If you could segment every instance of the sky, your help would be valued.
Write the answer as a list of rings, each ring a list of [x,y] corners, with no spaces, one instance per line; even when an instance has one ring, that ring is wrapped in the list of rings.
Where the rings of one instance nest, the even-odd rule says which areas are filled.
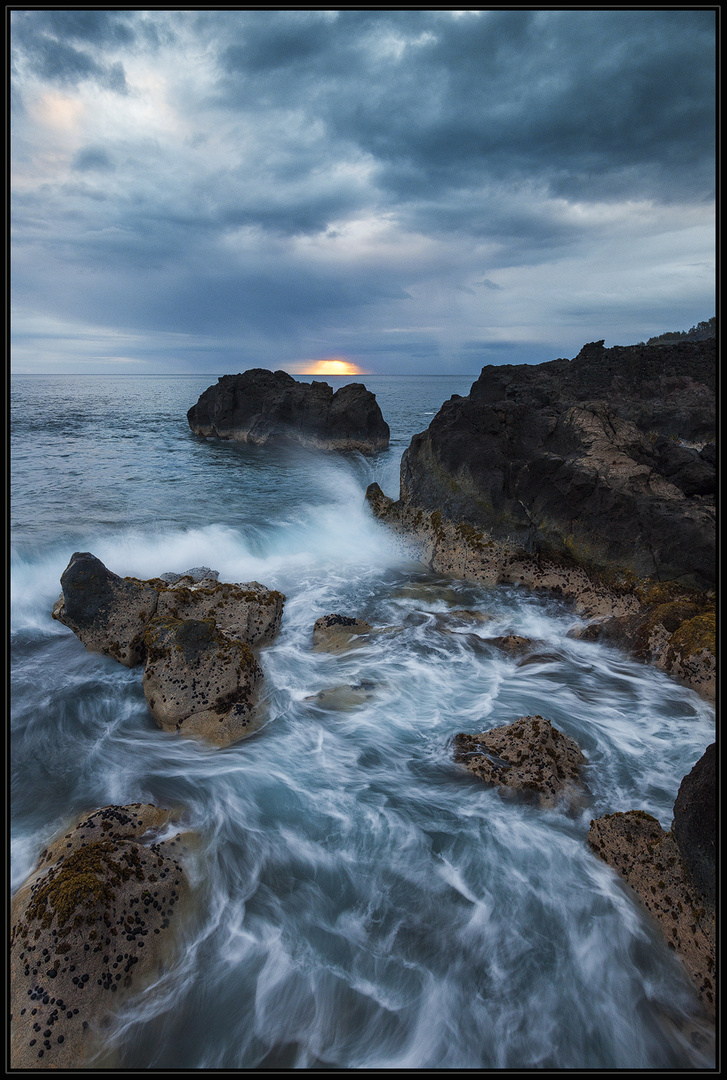
[[[586,341],[631,344],[667,330],[684,330],[715,314],[716,9],[96,10],[12,9],[10,23],[11,362],[17,373],[227,373],[258,367],[299,372],[343,370],[379,374],[476,374],[487,363],[534,363],[576,355]]]

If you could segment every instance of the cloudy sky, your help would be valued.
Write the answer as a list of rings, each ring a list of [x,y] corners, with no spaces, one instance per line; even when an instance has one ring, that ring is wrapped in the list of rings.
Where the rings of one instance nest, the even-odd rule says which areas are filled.
[[[586,340],[627,345],[668,329],[684,329],[714,314],[715,10],[124,10],[25,10],[11,11],[12,357],[16,372],[228,372],[258,366],[304,372],[316,359],[340,357],[372,373],[478,373],[484,363],[536,362],[576,354]]]

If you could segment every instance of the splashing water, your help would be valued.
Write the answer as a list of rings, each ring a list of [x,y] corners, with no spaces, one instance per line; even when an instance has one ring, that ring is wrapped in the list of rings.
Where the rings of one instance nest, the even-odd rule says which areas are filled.
[[[122,1005],[110,1030],[117,1068],[479,1068],[498,1069],[711,1068],[710,1032],[684,970],[628,889],[590,850],[585,839],[590,819],[616,810],[644,809],[669,827],[679,783],[714,737],[714,711],[692,691],[606,647],[566,637],[576,618],[563,605],[515,587],[486,588],[436,576],[409,560],[364,507],[363,492],[373,478],[394,495],[400,452],[450,392],[467,393],[469,380],[368,379],[392,428],[392,450],[373,459],[315,457],[194,439],[183,417],[210,379],[28,379],[14,385],[12,616],[12,884],[18,887],[49,837],[78,812],[112,803],[150,802],[180,808],[183,824],[201,835],[190,866],[196,905],[180,931],[179,954],[156,982]],[[258,580],[287,594],[282,632],[261,654],[267,723],[249,740],[219,751],[157,730],[145,703],[139,672],[87,652],[69,631],[49,618],[72,550],[91,550],[115,573],[146,577],[208,564],[226,581]],[[586,757],[587,806],[574,817],[508,801],[453,764],[449,742],[458,731],[479,732],[537,712],[578,742]],[[341,655],[312,652],[312,623],[331,611],[356,616],[379,628],[361,646]],[[513,632],[536,641],[526,663],[497,651],[486,639]]]

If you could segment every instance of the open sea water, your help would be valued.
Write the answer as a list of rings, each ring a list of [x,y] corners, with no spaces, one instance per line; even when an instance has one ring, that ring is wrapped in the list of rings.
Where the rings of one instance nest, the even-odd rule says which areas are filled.
[[[194,911],[179,928],[180,952],[158,980],[120,1007],[109,1033],[116,1067],[131,1069],[653,1069],[714,1067],[711,1031],[683,968],[636,899],[585,842],[591,817],[642,808],[669,828],[679,783],[714,738],[714,710],[690,690],[610,647],[566,637],[576,618],[562,603],[515,587],[487,588],[434,575],[405,554],[367,510],[363,493],[372,480],[397,498],[400,454],[452,393],[468,394],[471,377],[362,377],[328,382],[363,381],[375,394],[393,434],[390,449],[371,458],[264,449],[195,437],[185,412],[217,377],[195,376],[20,376],[13,378],[11,423],[11,884],[17,889],[50,837],[81,811],[141,801],[181,809],[181,823],[202,838],[189,866],[195,890]],[[91,551],[116,573],[144,578],[203,564],[219,571],[221,581],[258,581],[287,595],[281,632],[263,651],[265,726],[249,739],[220,751],[157,729],[145,703],[140,672],[86,651],[72,632],[50,618],[61,574],[74,551]],[[588,805],[575,817],[506,800],[452,763],[453,735],[484,730],[539,713],[578,742],[587,759]],[[311,652],[315,619],[334,611],[392,628],[345,655]],[[488,645],[487,637],[512,633],[539,640],[540,659],[523,665]],[[466,608],[491,617],[476,623],[457,614]]]

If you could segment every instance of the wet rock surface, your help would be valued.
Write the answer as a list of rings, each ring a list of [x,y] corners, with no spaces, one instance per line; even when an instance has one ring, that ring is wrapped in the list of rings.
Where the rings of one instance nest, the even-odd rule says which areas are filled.
[[[61,579],[64,593],[53,608],[53,617],[74,631],[87,648],[113,657],[130,666],[144,662],[143,686],[154,720],[165,730],[205,739],[215,745],[223,747],[254,732],[262,721],[254,709],[263,673],[250,648],[270,642],[280,628],[285,596],[254,581],[240,584],[219,583],[217,572],[200,566],[180,574],[170,573],[145,581],[117,577],[90,553],[75,553]]]
[[[355,383],[342,386],[334,393],[329,385],[321,382],[299,383],[285,372],[251,369],[243,373],[223,376],[203,393],[187,415],[191,431],[206,437],[214,436],[259,445],[271,443],[291,443],[317,449],[373,453],[388,447],[390,433],[374,395],[361,384]]]
[[[687,878],[713,903],[716,899],[717,845],[716,841],[717,807],[716,744],[712,742],[692,769],[683,779],[675,802],[672,829],[682,860]]]
[[[94,1067],[91,1058],[103,1041],[104,1020],[123,995],[139,989],[171,957],[181,908],[189,896],[189,886],[180,858],[185,846],[181,835],[156,842],[155,838],[172,820],[171,812],[146,804],[106,807],[82,816],[45,849],[34,872],[14,896],[11,912],[10,971],[11,1027],[10,1051],[12,1069]]]
[[[52,617],[72,630],[89,651],[103,653],[131,668],[143,660],[143,636],[146,625],[155,612],[158,594],[157,588],[147,582],[123,579],[106,568],[103,563],[89,552],[75,552],[61,577],[62,595],[53,607]]]
[[[358,640],[361,635],[366,635],[372,631],[372,626],[363,620],[348,616],[337,614],[330,614],[320,618],[315,622],[313,630],[313,651],[340,652],[353,648],[364,643]]]
[[[714,340],[666,346],[603,347],[603,341],[588,344],[575,359],[531,365],[485,367],[467,397],[455,396],[445,403],[426,431],[416,435],[402,457],[399,500],[394,501],[372,483],[365,496],[373,513],[436,572],[489,584],[510,583],[549,591],[566,599],[592,625],[575,631],[578,636],[610,640],[690,686],[710,700],[715,694],[714,590],[716,567],[715,467],[716,379]]]
[[[251,732],[258,688],[263,676],[249,646],[221,632],[213,620],[181,619],[159,616],[149,624],[144,639],[147,657],[143,678],[144,693],[157,724],[164,730],[203,736],[215,744],[225,745]]]
[[[716,1000],[716,936],[714,903],[696,886],[686,871],[674,833],[665,831],[656,819],[642,811],[629,811],[625,813],[614,813],[592,821],[588,834],[588,842],[600,858],[613,867],[634,891],[660,927],[670,945],[681,958],[707,1011],[714,1015]]]
[[[269,643],[275,636],[281,624],[284,602],[283,594],[275,590],[270,590],[257,582],[239,584],[199,582],[188,586],[183,577],[166,590],[160,591],[156,611],[157,617],[203,620],[212,618],[220,631],[252,646]]]
[[[511,724],[474,735],[459,733],[453,739],[453,759],[487,783],[515,792],[534,800],[543,808],[550,808],[560,804],[567,806],[575,805],[581,800],[583,793],[580,773],[586,761],[576,743],[556,729],[549,721],[538,715],[521,717]]]
[[[448,519],[486,528],[493,538],[541,555],[571,557],[580,565],[602,572],[624,571],[661,580],[678,577],[705,588],[715,584],[715,476],[708,448],[685,444],[713,441],[716,419],[714,341],[667,346],[603,348],[603,342],[588,344],[574,360],[557,360],[538,365],[486,366],[467,397],[455,397],[445,403],[426,431],[415,436],[401,461],[401,498],[413,506],[442,513]]]

